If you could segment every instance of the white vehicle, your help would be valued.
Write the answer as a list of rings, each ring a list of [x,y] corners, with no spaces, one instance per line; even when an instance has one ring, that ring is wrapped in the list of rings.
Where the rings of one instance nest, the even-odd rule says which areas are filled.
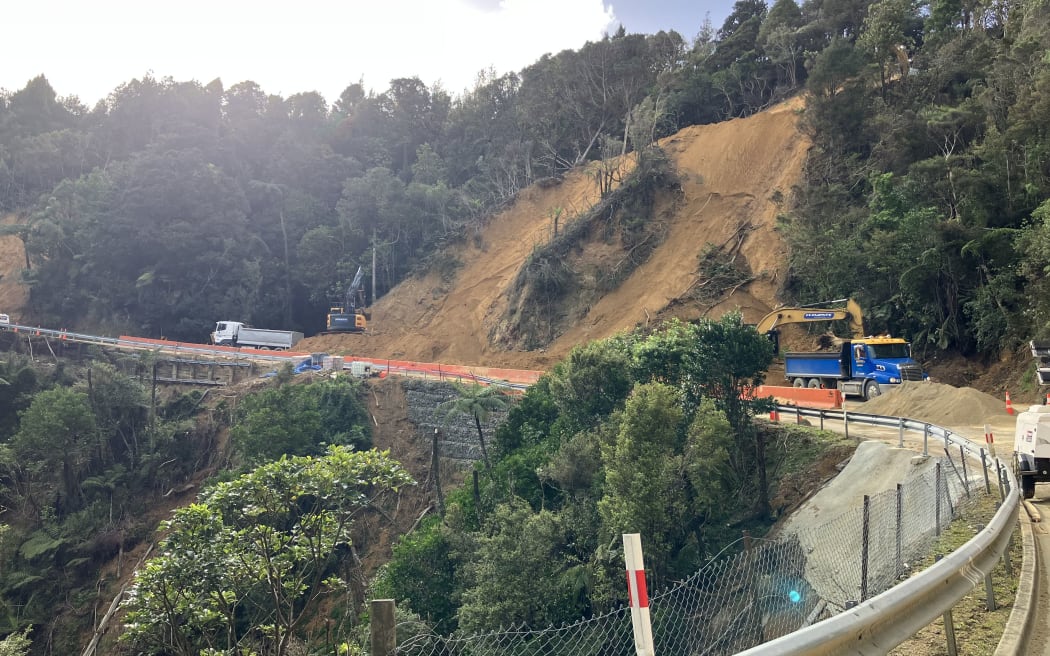
[[[350,371],[352,376],[358,378],[368,378],[378,376],[378,372],[374,369],[372,363],[354,360],[350,362]]]
[[[10,323],[10,319],[9,315],[4,313],[0,313],[0,325],[9,325]]]
[[[1023,497],[1028,500],[1034,496],[1036,482],[1050,482],[1050,406],[1042,405],[1033,405],[1026,411],[1017,415],[1015,434],[1015,450]]]
[[[241,322],[231,321],[218,321],[211,337],[212,343],[218,345],[251,347],[264,350],[288,350],[304,337],[303,333],[294,331],[287,331],[252,328]]]
[[[1014,449],[1023,497],[1027,499],[1034,497],[1036,482],[1050,482],[1050,405],[1031,405],[1027,411],[1019,413],[1016,420]],[[1032,354],[1036,361],[1038,379],[1041,385],[1050,385],[1050,343],[1031,341],[1030,345]]]

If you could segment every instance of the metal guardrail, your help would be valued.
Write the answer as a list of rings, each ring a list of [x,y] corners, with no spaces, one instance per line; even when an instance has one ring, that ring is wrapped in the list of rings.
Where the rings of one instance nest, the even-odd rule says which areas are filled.
[[[902,643],[950,609],[981,582],[994,568],[1006,549],[1013,530],[1019,503],[1017,481],[1011,468],[996,457],[996,468],[1008,487],[1006,498],[987,526],[967,543],[932,566],[881,594],[833,617],[743,652],[738,656],[815,656],[837,654],[881,654]],[[847,427],[850,422],[924,433],[924,437],[934,436],[944,440],[946,446],[954,445],[979,459],[984,452],[978,445],[951,430],[925,422],[910,419],[834,410],[816,410],[777,405],[785,414],[843,421]],[[924,443],[924,451],[928,451],[928,444]]]
[[[123,349],[168,352],[178,355],[204,355],[246,360],[280,363],[290,361],[300,361],[310,355],[297,352],[239,353],[226,347],[218,350],[207,345],[189,346],[184,343],[161,344],[101,336],[16,324],[0,324],[0,331],[15,332],[33,337],[43,337],[63,341],[109,346]],[[482,376],[452,374],[423,367],[415,368],[383,365],[380,360],[369,360],[376,373],[383,372],[392,375],[476,382],[480,384],[520,391],[527,389],[528,385]],[[351,359],[345,359],[343,370],[351,370]]]

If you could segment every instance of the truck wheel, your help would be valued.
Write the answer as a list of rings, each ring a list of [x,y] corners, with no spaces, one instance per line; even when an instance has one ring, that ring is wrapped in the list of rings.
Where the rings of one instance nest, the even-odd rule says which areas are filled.
[[[1024,499],[1032,499],[1035,495],[1036,479],[1032,476],[1022,476],[1021,479],[1022,494]]]
[[[803,388],[805,385],[805,380],[802,378],[795,378],[792,382],[792,386],[796,388]]]
[[[881,394],[880,388],[877,382],[870,380],[865,383],[863,396],[866,401],[875,398]]]
[[[807,387],[810,389],[821,389],[821,384],[820,379],[816,378],[808,379]]]

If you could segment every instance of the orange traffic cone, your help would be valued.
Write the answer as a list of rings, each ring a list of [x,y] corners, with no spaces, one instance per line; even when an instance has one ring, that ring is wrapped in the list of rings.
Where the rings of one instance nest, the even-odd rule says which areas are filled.
[[[1007,414],[1012,415],[1014,414],[1014,412],[1009,392],[1007,390],[1005,393],[1006,410]]]

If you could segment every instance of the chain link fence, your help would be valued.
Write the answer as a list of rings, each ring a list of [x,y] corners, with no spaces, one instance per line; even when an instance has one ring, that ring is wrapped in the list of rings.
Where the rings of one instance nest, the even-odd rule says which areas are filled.
[[[940,534],[956,519],[965,518],[969,527],[985,525],[994,513],[994,503],[978,503],[979,499],[1002,498],[1001,478],[991,462],[986,462],[990,469],[965,465],[959,456],[931,460],[931,465],[898,484],[897,489],[864,498],[864,503],[815,528],[793,531],[789,528],[773,539],[746,540],[741,552],[714,559],[696,573],[649,598],[655,647],[657,655],[723,656],[738,653],[843,611],[886,590],[918,569],[914,564],[928,557]],[[625,607],[606,614],[561,627],[529,631],[527,627],[469,636],[415,635],[396,647],[398,656],[630,656],[635,650],[630,611]]]

